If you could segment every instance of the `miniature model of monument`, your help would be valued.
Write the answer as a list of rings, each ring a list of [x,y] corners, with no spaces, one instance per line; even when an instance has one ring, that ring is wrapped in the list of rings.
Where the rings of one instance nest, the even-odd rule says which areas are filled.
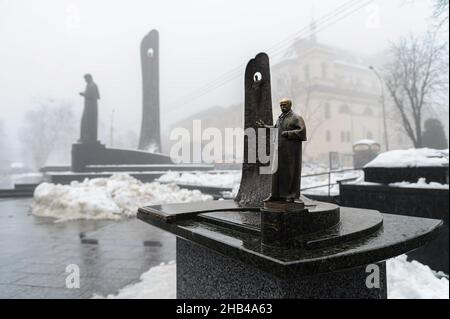
[[[252,164],[245,156],[239,193],[235,200],[228,200],[193,203],[159,205],[139,208],[138,218],[150,224],[166,230],[177,236],[177,298],[387,298],[385,260],[417,248],[434,238],[442,226],[441,220],[386,214],[373,210],[349,208],[311,200],[299,194],[301,162],[301,143],[306,137],[306,127],[299,115],[284,113],[283,108],[290,108],[291,101],[283,100],[281,104],[283,114],[276,124],[278,131],[276,142],[268,141],[277,144],[278,168],[271,174],[261,174],[262,161],[258,158]],[[260,53],[248,63],[245,75],[245,128],[251,127],[272,126],[269,60],[266,54]],[[250,143],[246,140],[244,154],[248,154]]]

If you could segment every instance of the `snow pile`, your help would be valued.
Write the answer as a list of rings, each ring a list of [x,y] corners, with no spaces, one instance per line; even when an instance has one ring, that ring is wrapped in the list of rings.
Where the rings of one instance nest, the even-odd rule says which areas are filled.
[[[408,262],[406,255],[402,255],[387,261],[387,277],[388,299],[449,299],[449,282],[447,278],[437,278],[434,272],[428,267],[416,261]]]
[[[426,178],[419,178],[419,180],[415,183],[406,182],[406,181],[394,183],[390,183],[389,186],[395,187],[412,188],[420,188],[439,189],[449,189],[449,185],[447,184],[443,184],[435,182],[426,183]]]
[[[241,172],[239,171],[220,172],[214,173],[199,172],[195,173],[183,172],[175,172],[171,171],[161,176],[157,181],[164,183],[173,183],[189,185],[196,185],[217,187],[232,188],[236,185],[239,185],[241,178]]]
[[[416,261],[410,262],[406,260],[406,255],[402,255],[387,261],[387,277],[388,299],[428,299],[432,298],[449,299],[449,282],[447,278],[438,278],[430,268]],[[115,295],[109,295],[105,298],[114,299],[171,299],[176,298],[176,266],[174,262],[170,262],[150,269],[140,277],[141,281],[135,284],[127,286],[122,289]],[[95,294],[93,298],[104,298]]]
[[[419,149],[396,150],[385,152],[380,154],[372,161],[365,165],[365,167],[415,167],[448,166],[449,162],[449,150],[439,150],[427,148],[421,148]]]
[[[202,194],[199,190],[180,189],[176,184],[161,184],[157,182],[143,183],[127,174],[121,173],[107,178],[86,179],[82,182],[73,182],[69,185],[65,185],[45,183],[39,185],[34,192],[34,199],[32,207],[32,213],[37,216],[53,217],[60,221],[79,219],[118,219],[135,215],[138,208],[143,206],[167,203],[175,203],[212,200],[211,196]]]
[[[129,285],[123,288],[115,295],[109,294],[106,298],[111,299],[176,299],[176,265],[174,261],[167,264],[162,263],[161,265],[152,268],[148,271],[141,275],[140,279],[141,281],[135,284]],[[95,299],[104,298],[103,296],[94,294],[93,298]]]

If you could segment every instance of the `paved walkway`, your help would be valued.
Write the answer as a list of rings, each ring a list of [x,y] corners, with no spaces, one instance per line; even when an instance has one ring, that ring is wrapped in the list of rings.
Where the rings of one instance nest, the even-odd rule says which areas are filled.
[[[138,281],[141,274],[153,266],[175,259],[175,237],[136,219],[131,219],[120,221],[75,221],[56,223],[52,219],[33,216],[30,212],[31,199],[4,200],[0,201],[0,298],[91,298],[94,293],[104,295],[116,293],[120,288]],[[77,264],[80,270],[80,289],[66,289],[66,267],[70,264]]]

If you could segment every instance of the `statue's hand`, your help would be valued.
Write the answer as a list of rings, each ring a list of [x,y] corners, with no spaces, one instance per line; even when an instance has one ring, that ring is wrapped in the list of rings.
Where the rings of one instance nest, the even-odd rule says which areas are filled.
[[[265,122],[261,120],[257,120],[256,123],[257,126],[261,127],[265,127],[267,125],[264,123]]]
[[[80,96],[84,96],[85,95],[84,92],[80,92],[79,94]]]
[[[281,136],[284,137],[288,137],[288,133],[289,132],[285,131],[281,133]]]

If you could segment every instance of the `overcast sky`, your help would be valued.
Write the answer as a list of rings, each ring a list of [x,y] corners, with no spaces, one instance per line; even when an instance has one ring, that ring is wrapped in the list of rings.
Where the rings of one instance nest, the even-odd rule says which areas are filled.
[[[227,105],[240,99],[242,95],[242,75],[226,86],[198,99],[174,106],[173,102],[221,75],[245,63],[258,52],[264,51],[308,26],[312,18],[319,20],[324,15],[349,1],[343,0],[278,0],[274,1],[262,0],[81,0],[0,0],[0,117],[6,125],[8,135],[14,139],[25,111],[35,106],[34,100],[48,98],[71,100],[79,113],[82,108],[82,100],[77,93],[84,89],[83,74],[89,72],[93,74],[102,96],[100,103],[100,120],[107,123],[112,109],[117,113],[115,123],[118,128],[134,127],[139,131],[141,112],[141,84],[139,47],[142,37],[153,28],[160,30],[161,60],[161,112],[163,127],[179,117],[214,104]],[[328,27],[318,34],[319,41],[369,55],[385,49],[389,42],[409,32],[422,32],[426,29],[432,10],[432,0],[378,0]],[[355,9],[368,1],[353,1]]]

